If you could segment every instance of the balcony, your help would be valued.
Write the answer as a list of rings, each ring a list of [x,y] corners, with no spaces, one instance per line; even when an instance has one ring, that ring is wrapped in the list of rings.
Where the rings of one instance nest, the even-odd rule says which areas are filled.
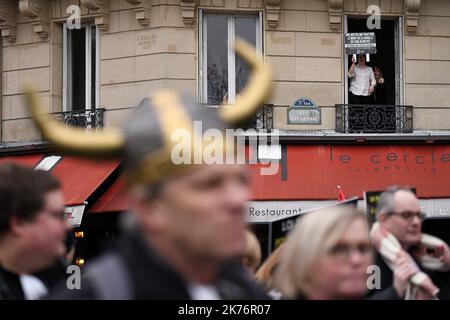
[[[241,126],[244,129],[254,129],[257,131],[261,131],[265,130],[266,132],[270,132],[273,128],[273,109],[274,105],[270,104],[265,104],[262,108],[258,110],[256,116],[246,123]]]
[[[290,106],[266,104],[251,121],[240,127],[244,129],[256,129],[256,132],[246,132],[244,136],[253,136],[263,134],[272,135],[276,133],[281,141],[289,141],[315,143],[341,142],[361,143],[366,142],[409,141],[432,143],[436,141],[450,141],[450,128],[448,122],[450,118],[450,107],[438,106],[372,105],[356,105],[340,104],[319,106],[321,114],[321,122],[317,124],[297,124],[289,123],[289,110]]]
[[[54,113],[52,114],[55,119],[62,122],[67,126],[73,126],[85,128],[88,130],[103,128],[103,117],[105,109],[101,108],[97,109],[86,110],[80,111],[81,110]]]
[[[413,106],[393,105],[372,105],[338,104],[336,106],[336,132],[343,133],[413,133]]]

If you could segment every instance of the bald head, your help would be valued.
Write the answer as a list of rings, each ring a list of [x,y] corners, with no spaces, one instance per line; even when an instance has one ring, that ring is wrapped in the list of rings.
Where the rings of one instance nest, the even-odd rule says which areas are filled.
[[[405,249],[406,249],[420,242],[422,222],[420,215],[421,211],[419,201],[415,195],[411,190],[402,188],[387,190],[380,197],[377,216],[381,226],[393,234],[399,241]]]
[[[394,198],[394,211],[396,212],[409,211],[414,211],[418,209],[420,209],[419,201],[416,196],[412,191],[408,190],[400,190],[395,193]]]

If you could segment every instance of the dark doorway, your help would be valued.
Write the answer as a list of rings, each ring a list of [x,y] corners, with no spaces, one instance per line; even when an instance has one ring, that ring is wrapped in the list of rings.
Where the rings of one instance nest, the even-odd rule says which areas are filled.
[[[399,21],[388,19],[381,19],[381,29],[375,29],[371,30],[367,28],[366,21],[367,17],[363,17],[361,18],[348,18],[347,29],[349,33],[356,32],[375,32],[377,49],[377,53],[373,55],[370,55],[370,61],[365,64],[373,68],[375,66],[381,67],[383,77],[385,81],[383,91],[379,93],[385,95],[382,99],[382,104],[389,105],[396,105],[396,95],[395,91],[396,87],[395,83],[396,79],[395,74],[396,69],[395,64],[395,60],[396,56],[395,51],[395,25]],[[351,66],[352,55],[347,56],[348,62],[348,66]]]
[[[450,232],[449,234],[450,226],[450,219],[446,218],[434,218],[430,219],[427,219],[423,222],[422,231],[429,234],[433,235],[443,240],[448,244],[450,245]]]
[[[120,235],[119,218],[122,213],[102,213],[100,214],[88,214],[84,216],[82,225],[74,230],[75,232],[82,231],[83,235],[82,237],[77,239],[75,254],[74,258],[75,262],[81,258],[85,263],[90,261],[98,256],[108,249],[114,246]]]
[[[250,230],[254,233],[258,240],[261,247],[261,251],[262,255],[261,263],[263,263],[267,258],[270,254],[269,249],[269,231],[270,233],[269,227],[269,223],[252,223],[254,224],[250,224]]]

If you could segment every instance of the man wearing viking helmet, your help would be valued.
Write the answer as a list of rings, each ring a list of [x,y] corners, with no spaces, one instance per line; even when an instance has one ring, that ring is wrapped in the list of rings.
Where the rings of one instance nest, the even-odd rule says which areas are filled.
[[[244,238],[246,202],[249,196],[249,182],[245,167],[235,164],[189,164],[175,165],[171,158],[174,143],[172,134],[180,128],[192,136],[194,121],[201,121],[203,130],[232,128],[255,114],[269,92],[271,72],[255,54],[255,49],[243,42],[237,42],[236,51],[253,67],[253,74],[246,89],[235,104],[217,109],[206,108],[196,104],[174,91],[162,91],[147,99],[143,99],[121,130],[106,127],[103,131],[87,134],[78,128],[65,128],[40,111],[35,93],[28,89],[27,100],[31,107],[34,118],[44,137],[62,152],[91,157],[123,157],[132,207],[132,211],[124,224],[123,235],[116,248],[100,257],[88,266],[81,282],[81,290],[69,290],[62,288],[49,297],[59,299],[261,299],[266,297],[262,290],[254,284],[240,264],[239,259],[246,247]],[[190,156],[195,157],[198,150],[194,147]],[[221,141],[227,150],[229,143]]]

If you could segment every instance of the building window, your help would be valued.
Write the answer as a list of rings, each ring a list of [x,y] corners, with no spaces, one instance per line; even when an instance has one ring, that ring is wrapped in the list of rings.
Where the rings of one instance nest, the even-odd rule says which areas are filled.
[[[64,87],[63,100],[64,111],[80,111],[88,109],[95,109],[98,105],[98,38],[98,28],[94,25],[84,25],[79,29],[69,29],[64,23],[63,50],[64,66],[63,77],[64,81],[63,86]]]
[[[239,57],[235,55],[234,46],[234,42],[237,37],[242,38],[255,46],[258,52],[261,53],[262,33],[261,19],[260,15],[219,14],[207,13],[201,14],[201,40],[200,87],[200,98],[201,102],[211,105],[219,105],[223,103],[234,103],[236,95],[245,87],[250,71],[248,65]]]

